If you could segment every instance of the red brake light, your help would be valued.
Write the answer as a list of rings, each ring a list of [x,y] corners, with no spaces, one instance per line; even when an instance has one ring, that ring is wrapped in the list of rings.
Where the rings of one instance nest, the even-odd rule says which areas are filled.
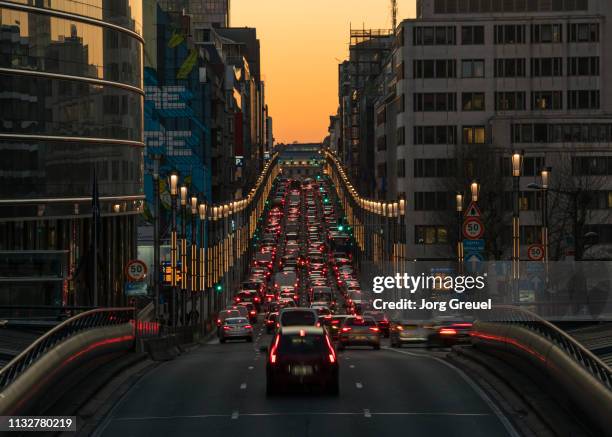
[[[274,343],[271,349],[270,354],[270,363],[272,364],[276,363],[277,358],[276,353],[280,339],[280,335],[277,335]]]
[[[221,319],[217,319],[217,322],[216,322],[218,326],[220,326],[222,322]]]
[[[252,325],[245,325],[245,329],[252,329]]]
[[[257,311],[253,310],[249,312],[251,313],[250,314],[254,315],[257,313],[255,312]]]
[[[457,331],[455,329],[451,328],[442,328],[439,330],[439,334],[442,335],[456,335],[457,333]]]
[[[223,326],[223,329],[226,330],[231,330],[231,327],[229,326]]]
[[[472,327],[472,323],[455,323],[451,326],[456,327],[465,328]]]
[[[374,332],[378,332],[381,330],[377,327],[371,327],[368,329]]]
[[[326,334],[325,336],[326,342],[328,347],[329,353],[328,358],[329,356],[330,363],[335,363],[336,359],[336,356],[335,351],[331,344],[329,337]]]
[[[338,320],[332,320],[332,322],[330,323],[335,324],[339,324],[340,321]]]
[[[340,330],[343,332],[348,332],[353,328],[349,327],[344,327]]]

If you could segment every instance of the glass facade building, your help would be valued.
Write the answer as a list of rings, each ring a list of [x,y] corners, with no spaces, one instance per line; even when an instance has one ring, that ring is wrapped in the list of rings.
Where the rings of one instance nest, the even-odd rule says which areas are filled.
[[[44,269],[24,269],[26,276],[8,274],[0,276],[0,305],[19,304],[68,304],[89,305],[93,304],[92,197],[95,173],[100,200],[100,220],[98,228],[98,304],[103,305],[123,304],[124,265],[135,256],[136,217],[143,210],[143,67],[142,0],[15,0],[2,2],[0,9],[0,250],[4,259],[27,259],[38,266],[50,257],[66,267],[53,270],[62,273],[51,280],[43,273]],[[20,257],[19,252],[28,252],[28,257]]]

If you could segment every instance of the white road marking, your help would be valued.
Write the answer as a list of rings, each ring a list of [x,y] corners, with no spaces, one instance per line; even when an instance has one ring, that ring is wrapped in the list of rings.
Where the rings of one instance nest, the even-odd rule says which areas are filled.
[[[520,435],[499,408],[481,388],[467,375],[463,371],[452,364],[438,357],[430,355],[414,353],[385,347],[383,348],[390,351],[415,357],[435,360],[452,369],[458,373],[462,378],[481,398],[485,402],[498,418],[508,433],[513,437],[519,437]]]
[[[253,370],[254,368],[254,366],[248,366],[248,370]]]
[[[242,390],[245,390],[247,388],[247,384],[246,383],[242,383],[240,386],[241,391]]]
[[[238,410],[236,410],[232,412],[231,419],[234,420],[238,419],[239,415],[239,414]]]
[[[355,365],[351,364],[350,366],[349,364],[349,368],[354,369],[355,367]]]
[[[369,409],[364,409],[364,417],[367,418],[371,418],[372,416]]]
[[[360,382],[358,382],[355,384],[357,389],[361,389],[363,388],[363,384]]]

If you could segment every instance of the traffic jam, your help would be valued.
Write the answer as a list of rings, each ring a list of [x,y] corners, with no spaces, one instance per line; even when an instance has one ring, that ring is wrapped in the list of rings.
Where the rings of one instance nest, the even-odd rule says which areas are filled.
[[[262,339],[260,351],[266,354],[266,391],[269,396],[292,388],[317,387],[329,395],[337,395],[339,391],[338,352],[351,348],[379,350],[385,337],[391,347],[400,347],[405,344],[422,344],[428,347],[446,347],[467,340],[471,324],[440,321],[435,325],[405,320],[390,320],[384,312],[373,310],[371,302],[361,288],[357,266],[352,254],[352,233],[326,179],[319,176],[315,179],[294,180],[280,177],[276,180],[268,205],[255,236],[255,251],[245,279],[234,295],[232,305],[219,312],[217,320],[217,333],[220,344],[235,340],[253,342],[259,327],[270,336],[269,341]]]

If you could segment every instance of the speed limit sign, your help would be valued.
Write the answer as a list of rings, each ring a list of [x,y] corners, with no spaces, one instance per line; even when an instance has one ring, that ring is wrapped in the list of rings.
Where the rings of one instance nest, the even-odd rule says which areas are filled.
[[[541,261],[544,257],[544,249],[543,245],[539,244],[533,244],[528,247],[527,252],[528,259],[532,261]]]
[[[143,261],[139,260],[132,260],[128,262],[126,269],[126,275],[128,280],[132,282],[142,281],[146,277],[147,273],[147,266]]]
[[[463,234],[465,238],[472,240],[480,239],[484,233],[484,226],[482,222],[479,218],[475,217],[469,217],[464,220],[463,226]]]

